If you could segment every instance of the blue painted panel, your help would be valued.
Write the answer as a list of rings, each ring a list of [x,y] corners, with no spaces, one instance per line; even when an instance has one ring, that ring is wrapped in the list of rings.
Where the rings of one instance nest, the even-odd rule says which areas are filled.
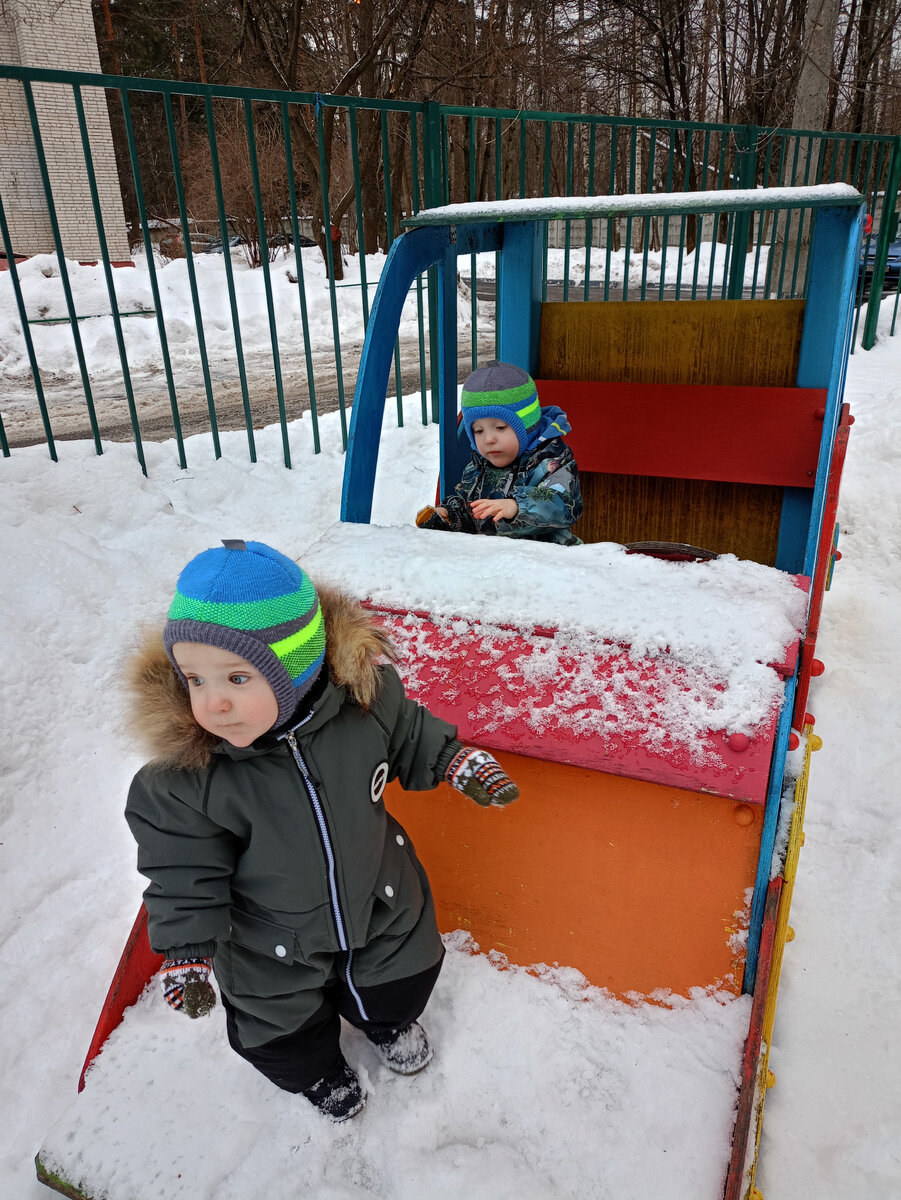
[[[439,272],[439,333],[439,490],[441,497],[445,497],[458,480],[462,471],[458,458],[457,423],[458,390],[457,371],[457,282],[456,278],[457,256],[455,244],[448,244]]]
[[[827,388],[827,403],[802,571],[811,577],[814,573],[833,445],[838,424],[849,348],[860,239],[865,213],[863,207],[823,209],[818,213],[811,250],[811,264],[797,380],[797,386]]]
[[[785,491],[776,566],[814,576],[833,446],[839,418],[849,350],[860,239],[864,213],[863,207],[826,209],[818,212],[811,252],[811,264],[797,380],[798,387],[827,388],[827,400],[814,493]],[[787,682],[785,703],[777,726],[751,915],[743,991],[752,992],[756,978],[765,899],[770,877],[775,839],[782,799],[783,778],[797,677]]]
[[[444,257],[451,236],[446,226],[408,231],[393,242],[385,264],[370,315],[355,391],[347,446],[340,517],[344,521],[366,523],[370,521],[372,500],[385,400],[395,341],[406,296],[416,276]]]
[[[797,680],[794,676],[786,684],[785,699],[776,730],[758,862],[749,927],[746,964],[742,990],[745,994],[753,992],[757,969],[765,901],[769,882],[782,796],[783,781]]]
[[[502,224],[468,226],[455,230],[457,254],[463,256],[473,253],[494,252],[501,250],[503,245],[504,228]]]
[[[514,363],[534,375],[538,371],[542,269],[542,243],[540,235],[540,225],[536,222],[509,224],[505,226],[498,287],[499,355],[502,361]]]
[[[803,573],[808,531],[811,517],[812,493],[809,489],[784,487],[776,557],[774,565],[779,569],[795,574]]]

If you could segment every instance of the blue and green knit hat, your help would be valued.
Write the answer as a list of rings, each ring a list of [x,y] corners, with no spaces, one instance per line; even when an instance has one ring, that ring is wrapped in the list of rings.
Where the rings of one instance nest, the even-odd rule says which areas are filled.
[[[310,689],[321,669],[325,655],[325,627],[318,597],[312,581],[295,562],[267,545],[258,542],[224,541],[221,547],[206,550],[189,562],[180,575],[163,634],[165,650],[182,680],[188,686],[173,657],[172,646],[180,642],[202,643],[233,652],[256,668],[271,686],[278,703],[278,724],[284,723],[293,713],[300,698]]]
[[[472,447],[476,449],[472,428],[473,423],[483,418],[494,418],[508,424],[518,436],[520,456],[534,448],[541,413],[536,386],[529,373],[514,365],[493,361],[471,373],[463,384],[461,403],[463,422]]]

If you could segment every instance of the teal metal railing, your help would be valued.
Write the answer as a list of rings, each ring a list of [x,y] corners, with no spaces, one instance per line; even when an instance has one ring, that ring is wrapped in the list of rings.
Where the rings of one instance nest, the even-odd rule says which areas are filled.
[[[291,466],[290,422],[309,412],[314,452],[320,449],[319,417],[324,406],[336,407],[346,445],[348,388],[360,346],[370,314],[373,260],[362,253],[386,253],[406,217],[447,202],[645,192],[703,191],[848,182],[864,195],[875,220],[864,244],[859,289],[860,345],[874,343],[879,306],[863,304],[869,293],[882,295],[901,176],[901,138],[588,115],[449,106],[0,66],[0,89],[26,112],[35,171],[47,215],[84,407],[85,432],[100,453],[113,419],[96,401],[97,387],[82,335],[58,197],[59,179],[44,146],[54,132],[35,100],[35,88],[75,114],[79,138],[66,170],[84,172],[89,202],[79,220],[95,228],[96,260],[101,264],[130,432],[143,470],[145,431],[135,385],[147,375],[130,360],[118,272],[113,265],[86,101],[101,98],[111,117],[121,189],[129,199],[132,244],[142,247],[158,343],[158,370],[167,428],[156,417],[154,436],[172,435],[180,465],[186,464],[185,427],[207,429],[218,457],[221,423],[244,425],[251,460],[257,460],[255,430],[272,419],[279,422],[284,465]],[[804,297],[813,211],[787,208],[759,212],[693,213],[548,222],[545,228],[543,295],[570,301]],[[34,404],[30,431],[0,429],[0,449],[8,456],[12,441],[43,440],[55,458],[55,420],[33,327],[37,320],[16,266],[17,216],[14,190],[0,168],[0,233],[8,267],[7,301],[17,312]],[[396,343],[392,363],[398,422],[402,422],[404,389],[418,385],[424,423],[437,412],[437,270],[433,268],[414,282],[415,331]],[[222,254],[215,319],[195,261],[200,224],[226,247],[237,231],[257,245],[265,322],[253,337],[241,275],[229,252]],[[459,348],[463,373],[498,346],[491,309],[497,256],[468,256],[468,343]],[[180,237],[192,327],[186,350],[184,324],[169,319],[153,222],[163,214]],[[340,244],[329,235],[335,222],[356,266],[350,286],[334,276]],[[303,236],[311,224],[322,249],[302,251]],[[346,292],[355,297],[355,316],[348,326]],[[245,184],[240,215],[236,213],[237,182]],[[259,393],[273,393],[275,403],[264,410]],[[239,408],[222,400],[238,387]],[[272,176],[283,181],[274,200]]]

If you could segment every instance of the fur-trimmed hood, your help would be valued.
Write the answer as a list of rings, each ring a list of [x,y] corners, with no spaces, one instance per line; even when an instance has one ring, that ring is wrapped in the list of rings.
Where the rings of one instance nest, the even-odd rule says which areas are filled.
[[[143,642],[129,663],[127,681],[130,698],[130,727],[137,735],[152,758],[168,765],[184,769],[203,769],[221,740],[200,727],[192,715],[189,695],[165,652],[161,630],[145,634]],[[326,662],[332,683],[346,688],[350,698],[366,710],[374,700],[379,684],[378,659],[395,660],[396,655],[391,642],[356,600],[335,589],[317,586],[326,632]]]

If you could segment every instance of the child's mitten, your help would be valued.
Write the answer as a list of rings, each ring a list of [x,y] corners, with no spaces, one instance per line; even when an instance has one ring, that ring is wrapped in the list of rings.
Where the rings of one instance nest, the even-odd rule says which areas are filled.
[[[515,783],[508,777],[494,757],[484,750],[463,746],[452,759],[444,777],[452,786],[482,806],[496,805],[503,806],[518,798],[520,793]]]
[[[418,528],[438,529],[445,530],[450,527],[448,520],[438,512],[434,506],[424,506],[417,514],[415,522]]]
[[[160,969],[160,986],[166,1001],[173,1009],[182,1010],[192,1019],[209,1014],[216,1002],[216,994],[208,979],[213,965],[209,958],[193,959],[166,959]]]

